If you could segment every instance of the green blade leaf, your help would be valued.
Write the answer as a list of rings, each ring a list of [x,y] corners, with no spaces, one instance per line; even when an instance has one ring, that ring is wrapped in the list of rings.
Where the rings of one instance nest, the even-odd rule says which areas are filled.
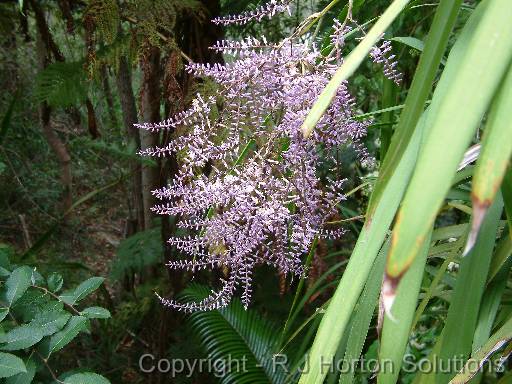
[[[383,192],[382,201],[373,213],[368,215],[348,264],[332,299],[322,319],[309,355],[307,364],[310,369],[304,371],[300,379],[300,384],[321,383],[328,371],[321,368],[322,362],[329,361],[334,357],[353,312],[354,308],[367,280],[375,259],[384,240],[395,214],[415,163],[423,131],[423,118],[419,123],[402,159]]]
[[[393,241],[386,269],[387,283],[400,278],[418,254],[419,248],[427,234],[448,191],[460,161],[493,96],[512,57],[512,3],[505,0],[485,2],[486,8],[471,40],[462,46],[462,60],[455,59],[456,66],[449,59],[439,85],[434,94],[431,105],[432,111],[427,121],[427,137],[418,158],[417,164],[397,218],[393,234]]]
[[[500,89],[495,99],[492,104],[483,137],[481,149],[474,173],[472,187],[473,216],[472,227],[465,252],[466,254],[476,241],[477,235],[484,216],[499,189],[507,169],[507,165],[512,154],[512,139],[503,139],[506,138],[512,138],[512,125],[510,122],[509,114],[512,109],[512,68],[510,68],[504,79]]]
[[[90,319],[96,318],[97,319],[106,319],[111,317],[111,316],[110,312],[106,309],[101,307],[91,307],[84,309],[81,313],[81,315],[86,317]]]
[[[423,111],[444,53],[446,49],[451,32],[455,24],[460,5],[463,0],[442,0],[437,9],[432,24],[425,42],[425,46],[406,99],[404,107],[390,145],[379,171],[380,175],[369,203],[368,212],[374,211],[379,203],[381,195],[392,174],[395,170],[412,136],[413,132]]]
[[[397,382],[404,358],[404,353],[406,349],[409,338],[411,326],[413,319],[423,276],[429,248],[431,235],[429,235],[423,245],[420,256],[415,261],[411,267],[404,276],[397,289],[397,299],[392,308],[392,313],[393,319],[386,314],[384,318],[379,353],[379,358],[383,367],[390,363],[391,369],[383,369],[379,371],[377,381],[381,384],[393,384]]]
[[[480,350],[474,354],[471,360],[467,364],[462,371],[451,380],[448,384],[467,384],[479,371],[474,369],[477,368],[474,363],[478,361],[478,368],[482,366],[487,359],[497,350],[507,343],[512,337],[512,318],[509,318],[507,322],[495,333],[491,337]]]
[[[59,299],[66,303],[70,305],[74,305],[76,303],[80,301],[93,292],[103,283],[104,279],[103,277],[93,277],[83,282],[77,287],[74,290],[68,291],[59,296]]]
[[[364,345],[368,331],[378,300],[385,263],[390,244],[390,237],[386,242],[379,253],[359,300],[352,320],[345,354],[339,380],[339,384],[353,384],[355,372],[351,365],[360,358]]]
[[[16,356],[8,353],[4,353],[0,352],[0,378],[4,378],[12,376],[22,372],[26,372],[27,370],[23,361],[23,360]]]

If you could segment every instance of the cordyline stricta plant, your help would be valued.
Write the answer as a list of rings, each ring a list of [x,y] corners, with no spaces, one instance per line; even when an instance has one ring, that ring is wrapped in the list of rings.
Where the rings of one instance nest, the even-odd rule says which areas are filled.
[[[312,36],[295,37],[272,43],[264,37],[248,37],[239,41],[220,40],[211,49],[233,57],[226,65],[189,63],[185,69],[194,76],[211,78],[218,85],[215,97],[196,96],[189,109],[163,122],[139,124],[139,128],[153,131],[172,130],[175,136],[168,146],[145,149],[140,154],[152,156],[165,156],[176,152],[181,167],[170,185],[152,192],[162,202],[152,208],[157,214],[180,216],[179,226],[195,234],[185,237],[173,237],[168,242],[191,259],[172,261],[167,266],[193,271],[221,267],[228,272],[221,289],[199,302],[184,304],[160,297],[164,305],[184,311],[209,310],[226,306],[240,287],[244,307],[248,306],[251,299],[253,269],[260,264],[274,266],[280,273],[301,276],[306,273],[301,259],[309,250],[315,238],[336,238],[343,234],[343,229],[327,224],[336,214],[344,197],[342,190],[344,180],[331,175],[338,175],[340,166],[337,154],[341,148],[350,147],[366,167],[374,162],[363,144],[369,122],[355,119],[354,98],[350,95],[347,82],[341,85],[328,109],[319,121],[313,134],[306,139],[301,130],[301,126],[312,105],[342,62],[345,36],[350,32],[364,33],[348,18],[343,22],[335,20],[328,50],[321,51]],[[225,25],[257,21],[288,9],[290,1],[273,0],[255,10],[238,15],[213,19],[214,23]],[[383,64],[386,76],[399,83],[400,78],[387,41],[372,50],[371,57],[375,62]],[[319,166],[329,169],[329,174],[319,177]],[[203,172],[207,164],[212,171]]]

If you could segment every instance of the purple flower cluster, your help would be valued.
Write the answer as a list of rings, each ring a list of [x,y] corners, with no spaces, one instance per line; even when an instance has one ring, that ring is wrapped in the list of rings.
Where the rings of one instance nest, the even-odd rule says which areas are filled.
[[[278,45],[269,44],[265,38],[218,42],[212,49],[233,55],[233,60],[225,65],[189,64],[186,69],[195,76],[212,78],[218,86],[218,95],[206,99],[197,94],[190,109],[160,123],[138,125],[143,129],[154,131],[169,129],[174,130],[174,139],[165,148],[151,148],[141,151],[143,155],[162,156],[175,152],[182,167],[169,185],[153,192],[161,202],[152,209],[159,214],[179,217],[179,226],[194,235],[170,238],[169,242],[181,252],[190,256],[190,260],[170,261],[169,267],[189,270],[193,272],[207,268],[218,268],[226,272],[221,288],[200,302],[184,304],[160,297],[164,305],[184,311],[209,310],[227,306],[236,290],[241,288],[243,304],[247,307],[251,299],[254,266],[265,264],[275,267],[280,273],[302,276],[305,272],[301,259],[309,250],[315,238],[335,238],[342,234],[343,230],[330,227],[328,223],[338,213],[338,206],[345,198],[341,190],[344,180],[332,180],[318,175],[319,167],[328,168],[335,174],[339,166],[336,152],[345,147],[353,148],[363,163],[374,162],[362,142],[370,122],[355,119],[354,101],[345,83],[339,88],[336,96],[309,139],[303,139],[301,126],[313,103],[343,60],[338,51],[342,47],[345,28],[340,28],[332,37],[337,54],[323,56],[313,43],[285,41]],[[273,0],[260,10],[242,16],[248,19],[274,12],[287,2]]]
[[[231,15],[222,17],[218,17],[212,20],[212,22],[218,25],[226,25],[235,24],[242,25],[246,24],[251,21],[261,21],[265,17],[270,18],[276,14],[286,11],[290,12],[289,6],[292,0],[270,0],[270,1],[260,6],[253,10],[244,12],[240,14],[236,15]]]

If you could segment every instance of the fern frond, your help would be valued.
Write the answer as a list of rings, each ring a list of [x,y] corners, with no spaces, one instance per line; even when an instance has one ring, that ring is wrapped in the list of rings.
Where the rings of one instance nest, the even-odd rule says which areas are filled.
[[[102,36],[104,40],[107,44],[111,44],[115,39],[118,32],[120,20],[120,13],[116,0],[89,0],[84,15],[84,19],[90,18],[94,23],[98,31]]]
[[[50,105],[58,107],[65,107],[78,104],[86,99],[88,89],[85,74],[83,67],[83,62],[59,62],[53,63],[39,73],[36,78],[34,93],[35,98],[39,101],[45,101]]]
[[[287,372],[279,365],[273,363],[273,355],[276,351],[279,334],[276,326],[264,318],[257,312],[251,309],[245,310],[239,300],[234,299],[228,307],[220,310],[195,312],[189,316],[192,327],[198,334],[202,344],[208,352],[212,360],[236,361],[240,362],[238,367],[235,363],[231,369],[227,368],[225,374],[219,379],[222,384],[232,383],[243,384],[267,383],[278,384],[284,383]],[[195,284],[185,290],[183,295],[186,300],[196,302],[208,296],[210,292],[206,287]]]

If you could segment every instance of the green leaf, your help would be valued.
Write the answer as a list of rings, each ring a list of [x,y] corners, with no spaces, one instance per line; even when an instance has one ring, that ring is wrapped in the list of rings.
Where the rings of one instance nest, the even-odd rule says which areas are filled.
[[[62,288],[63,282],[63,277],[59,273],[53,272],[47,279],[48,289],[52,292],[56,293],[57,292]]]
[[[472,184],[472,190],[473,216],[472,227],[465,253],[471,248],[476,240],[480,225],[486,212],[500,188],[503,179],[512,153],[512,140],[504,140],[504,138],[512,138],[512,124],[510,124],[509,114],[512,109],[512,68],[509,68],[508,72],[504,78],[503,83],[495,98],[490,109],[487,122],[482,141],[481,149],[474,173]]]
[[[396,170],[387,184],[382,195],[382,204],[379,204],[373,213],[369,213],[351,256],[348,264],[332,299],[322,319],[312,347],[308,356],[308,365],[310,369],[303,372],[299,384],[321,383],[327,373],[327,369],[321,369],[322,362],[331,361],[336,352],[351,318],[354,308],[367,280],[372,267],[394,217],[414,166],[423,132],[424,117],[422,118],[415,129],[414,134]]]
[[[64,380],[64,384],[110,384],[110,381],[104,377],[95,373],[91,373],[87,372],[88,373],[80,373],[69,376]]]
[[[482,225],[482,235],[478,239],[472,251],[466,256],[461,261],[455,287],[451,297],[451,301],[441,338],[437,342],[434,349],[438,352],[432,358],[450,368],[421,375],[431,380],[435,377],[437,382],[448,382],[450,377],[457,373],[455,365],[450,366],[447,362],[460,357],[467,357],[472,351],[472,347],[479,311],[488,273],[500,217],[503,207],[503,202],[500,194],[495,200],[488,213]]]
[[[262,383],[283,383],[286,372],[280,365],[273,366],[272,357],[279,341],[279,334],[276,326],[264,318],[257,312],[251,309],[245,310],[238,299],[234,299],[227,308],[215,311],[194,312],[189,318],[192,326],[210,355],[223,359],[245,359],[244,370],[229,370],[222,378],[221,383],[235,383],[239,384]],[[193,285],[184,292],[185,299],[197,302],[208,296],[209,291],[205,286]]]
[[[0,341],[2,344],[1,349],[8,351],[13,351],[27,348],[32,346],[39,342],[44,336],[41,329],[39,327],[28,324],[26,325],[22,325],[14,328],[5,334],[0,336]]]
[[[418,157],[418,161],[397,217],[393,233],[393,240],[386,268],[386,280],[399,279],[411,264],[418,253],[421,245],[425,238],[450,187],[460,161],[469,145],[478,126],[499,85],[512,57],[512,2],[504,1],[490,1],[481,3],[479,7],[486,6],[482,16],[474,31],[473,38],[458,45],[459,52],[462,56],[453,60],[453,50],[432,100],[432,112],[427,120],[427,136]]]
[[[489,338],[483,347],[478,350],[464,368],[462,372],[456,375],[450,382],[450,384],[466,384],[479,372],[479,370],[474,369],[482,366],[487,359],[497,350],[504,346],[512,337],[512,318],[509,318],[505,324]],[[476,367],[475,362],[479,362]],[[505,379],[504,383],[509,381]]]
[[[385,263],[390,244],[390,237],[381,249],[364,288],[354,312],[351,322],[350,330],[345,354],[339,380],[339,384],[351,384],[354,380],[355,371],[350,364],[359,359],[361,355],[368,332],[369,328],[378,300]]]
[[[27,370],[23,361],[18,357],[14,355],[8,353],[4,353],[0,352],[0,378],[10,377],[22,372],[26,372]]]
[[[87,328],[88,320],[86,317],[80,316],[72,316],[70,320],[62,330],[54,334],[50,339],[47,348],[47,356],[50,356],[50,354],[57,351],[61,349],[72,341],[79,333]]]
[[[413,134],[413,129],[417,124],[424,109],[445,50],[452,30],[455,24],[462,0],[442,0],[437,9],[425,43],[424,49],[420,57],[419,63],[405,101],[404,107],[390,145],[379,171],[379,178],[369,203],[368,212],[373,212],[379,203],[382,193],[391,176],[395,171]]]
[[[110,312],[106,309],[101,307],[91,307],[84,309],[81,313],[81,315],[86,317],[90,319],[96,318],[99,319],[106,319],[111,317],[111,316]]]
[[[399,42],[415,49],[419,51],[423,51],[425,45],[424,42],[419,39],[409,36],[406,36],[402,37],[394,37],[390,39],[393,41]]]
[[[32,383],[33,380],[35,375],[37,366],[33,359],[29,359],[26,363],[26,371],[10,377],[6,379],[6,384],[28,384]]]
[[[397,289],[397,298],[391,309],[392,319],[386,313],[383,323],[379,353],[379,358],[383,367],[388,364],[394,369],[383,369],[379,371],[377,380],[379,384],[393,384],[397,382],[403,361],[403,356],[409,341],[410,330],[416,308],[430,243],[430,234],[423,245],[420,255],[402,279]]]
[[[61,107],[66,107],[79,104],[85,100],[87,96],[87,89],[88,85],[86,79],[86,74],[83,66],[83,62],[57,62],[49,65],[37,74],[35,81],[34,95],[37,101],[45,101],[52,106]]]
[[[10,306],[18,300],[24,294],[31,284],[32,270],[29,266],[23,266],[14,270],[9,277],[6,282],[6,288],[5,297],[6,301]]]
[[[31,326],[36,327],[40,330],[43,336],[49,336],[55,333],[60,330],[66,325],[68,321],[71,316],[68,312],[60,310],[49,310],[49,311],[38,313],[35,317],[30,323]]]
[[[93,292],[103,283],[104,279],[103,277],[93,277],[83,282],[77,287],[74,290],[68,291],[59,296],[59,299],[67,304],[72,305],[80,301]]]
[[[9,312],[9,308],[0,308],[0,322],[3,321],[8,314]]]
[[[301,128],[303,133],[306,138],[310,136],[315,126],[327,109],[338,91],[338,87],[353,74],[385,31],[400,13],[410,0],[394,0],[371,29],[357,46],[347,57],[317,99],[307,116]]]

